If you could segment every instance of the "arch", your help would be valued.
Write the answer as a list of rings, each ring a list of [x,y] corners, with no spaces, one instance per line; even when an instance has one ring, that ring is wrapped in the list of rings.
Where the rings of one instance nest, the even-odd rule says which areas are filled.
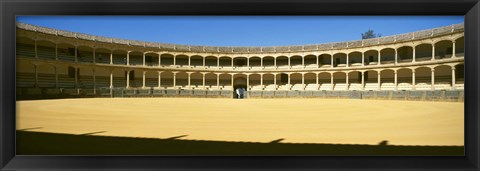
[[[276,60],[276,64],[278,68],[286,68],[290,67],[288,65],[288,57],[286,56],[279,56],[274,60]]]
[[[242,67],[247,66],[247,60],[249,60],[245,57],[235,57],[234,59],[233,57],[234,66],[238,67]]]
[[[385,69],[380,72],[380,79],[381,90],[394,90],[395,85],[394,82],[395,77],[394,72],[394,70],[390,69]]]
[[[67,61],[75,61],[75,46],[74,46],[71,44],[63,43],[59,43],[57,46],[58,59],[60,60]]]
[[[348,54],[349,60],[349,66],[362,66],[362,53],[358,51],[354,51],[356,52],[352,52]]]
[[[37,86],[41,88],[48,88],[55,87],[55,78],[54,74],[55,74],[55,67],[49,64],[39,64],[41,65],[37,65],[38,80],[38,84]]]
[[[223,73],[219,75],[220,87],[220,89],[225,90],[233,90],[232,80],[231,80],[232,78],[230,74]]]
[[[376,50],[369,50],[365,52],[364,53],[364,61],[365,59],[364,63],[367,65],[374,65],[378,64],[378,51]]]
[[[95,62],[98,63],[109,64],[110,62],[110,55],[111,51],[109,49],[103,48],[96,48],[95,51]]]
[[[464,56],[464,43],[465,39],[464,41],[464,36],[461,37],[455,40],[455,55],[456,57],[460,57]]]
[[[129,54],[129,65],[138,66],[144,65],[143,64],[143,52],[137,51],[131,51]]]
[[[328,54],[323,54],[319,56],[319,66],[322,68],[328,68],[332,66],[331,63],[332,65],[332,55]]]
[[[113,54],[112,59],[113,64],[124,65],[128,64],[127,63],[126,59],[127,57],[127,51],[121,50],[113,50]]]
[[[309,54],[311,55],[306,55],[304,58],[304,63],[306,67],[312,68],[316,68],[318,67],[317,64],[317,56],[315,55],[313,55]]]
[[[223,56],[219,57],[219,64],[220,68],[231,67],[232,67],[232,58],[227,56]]]
[[[182,54],[178,55],[176,55],[175,58],[175,65],[177,66],[184,67],[188,66],[188,64],[189,56]]]
[[[160,55],[154,52],[149,52],[145,53],[145,65],[148,66],[159,66],[159,61]]]
[[[179,88],[183,89],[185,88],[189,88],[188,85],[188,74],[185,72],[178,72],[177,74],[176,72],[175,79],[176,79],[175,82],[175,88]]]
[[[37,40],[37,55],[39,58],[50,59],[56,59],[55,53],[56,55],[56,48],[55,50],[56,45],[54,42],[45,40]]]
[[[260,83],[261,83],[261,78],[260,74],[255,73],[253,74],[248,75],[249,79],[248,78],[249,84],[249,86],[247,90],[262,90],[263,88]]]
[[[412,75],[412,69],[408,68],[401,68],[397,70],[397,90],[411,90],[412,88],[412,80],[413,82]]]
[[[386,64],[395,63],[395,49],[391,48],[385,48],[381,50],[380,51],[380,56],[381,58],[380,57],[381,64]]]
[[[423,66],[415,69],[415,89],[418,90],[431,90],[431,68],[424,66]]]
[[[174,55],[166,53],[160,55],[160,60],[161,66],[171,66],[175,63],[173,61]]]
[[[208,73],[206,74],[205,75],[205,85],[206,89],[209,89],[216,88],[217,84],[217,75],[213,73]]]
[[[203,89],[203,75],[201,73],[197,72],[193,72],[192,74],[191,72],[190,79],[190,83],[192,84],[190,84],[192,89]]]
[[[410,46],[402,46],[397,49],[397,56],[398,54],[397,62],[399,63],[412,62],[413,58],[413,48]]]
[[[35,40],[32,39],[27,37],[18,37],[17,35],[16,42],[16,54],[17,56],[28,57],[35,57]]]
[[[263,62],[263,66],[266,68],[273,68],[275,65],[275,58],[272,56],[266,56],[262,58]]]
[[[290,59],[290,65],[293,67],[297,67],[295,68],[299,67],[302,67],[302,56],[298,55],[293,55],[295,56],[291,56]]]
[[[249,62],[249,66],[252,67],[260,67],[262,62],[261,60],[263,60],[259,57],[255,56],[256,57],[252,57],[248,58]]]
[[[77,49],[77,60],[80,62],[93,63],[94,59],[93,58],[93,48],[89,46],[78,46]]]
[[[432,58],[432,44],[422,43],[424,44],[420,44],[416,46],[415,47],[415,61],[422,61],[431,60]]]
[[[333,55],[334,62],[333,60],[334,67],[345,67],[346,65],[346,61],[347,55],[344,53],[337,53]]]
[[[443,40],[435,43],[435,59],[439,59],[452,57],[453,49],[453,42],[449,40]]]
[[[434,82],[435,90],[440,90],[451,89],[452,83],[452,67],[448,65],[439,65],[434,67]]]
[[[263,75],[263,84],[265,88],[265,90],[275,90],[274,79],[275,79],[274,74],[268,73]]]
[[[165,88],[166,89],[171,89],[175,88],[173,86],[173,72],[169,71],[163,71],[161,74],[161,87]],[[172,56],[173,58],[173,55]]]
[[[218,65],[218,58],[215,56],[206,56],[205,59],[205,66],[209,68],[217,67]]]
[[[200,67],[204,66],[203,59],[204,57],[198,55],[194,55],[190,57],[190,66],[196,68],[196,67]]]

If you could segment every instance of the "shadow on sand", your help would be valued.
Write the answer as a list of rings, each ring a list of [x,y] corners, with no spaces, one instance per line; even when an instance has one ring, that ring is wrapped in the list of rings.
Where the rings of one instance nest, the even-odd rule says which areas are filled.
[[[281,143],[282,139],[274,140],[268,143],[231,142],[215,141],[185,140],[177,139],[188,135],[183,135],[166,139],[140,138],[114,137],[91,135],[79,135],[33,132],[17,130],[17,155],[363,155],[464,155],[464,146],[397,146],[389,145],[385,142],[378,145],[356,145],[334,144],[311,144]]]

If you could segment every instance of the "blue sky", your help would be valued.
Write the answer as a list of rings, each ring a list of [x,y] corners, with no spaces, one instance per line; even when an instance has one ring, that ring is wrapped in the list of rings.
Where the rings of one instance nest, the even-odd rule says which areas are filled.
[[[193,45],[226,46],[276,46],[293,45],[314,44],[355,40],[361,40],[361,34],[369,29],[386,36],[460,23],[464,21],[464,16],[23,16],[17,17],[17,21],[46,27],[109,37],[156,42]]]

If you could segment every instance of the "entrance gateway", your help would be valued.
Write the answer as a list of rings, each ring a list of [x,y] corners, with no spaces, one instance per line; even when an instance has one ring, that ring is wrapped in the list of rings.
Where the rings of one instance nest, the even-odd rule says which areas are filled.
[[[246,95],[248,90],[247,87],[247,82],[246,75],[239,75],[234,78],[233,93],[233,98],[237,99],[238,98],[239,98],[236,92],[237,89],[240,88],[244,88],[244,94],[243,98],[244,98],[248,97]]]

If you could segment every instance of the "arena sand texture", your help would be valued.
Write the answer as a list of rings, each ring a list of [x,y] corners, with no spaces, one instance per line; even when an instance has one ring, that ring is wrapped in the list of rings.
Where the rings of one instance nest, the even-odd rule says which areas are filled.
[[[335,144],[368,144],[375,145],[385,140],[391,145],[425,145],[442,146],[447,145],[464,146],[464,104],[455,102],[396,101],[380,100],[326,99],[224,99],[202,98],[83,98],[76,99],[17,101],[17,130],[26,130],[38,132],[63,133],[79,135],[86,134],[108,136],[161,138],[169,138],[174,137],[186,140],[205,140],[239,142],[271,142],[276,140],[281,143],[312,143]]]

